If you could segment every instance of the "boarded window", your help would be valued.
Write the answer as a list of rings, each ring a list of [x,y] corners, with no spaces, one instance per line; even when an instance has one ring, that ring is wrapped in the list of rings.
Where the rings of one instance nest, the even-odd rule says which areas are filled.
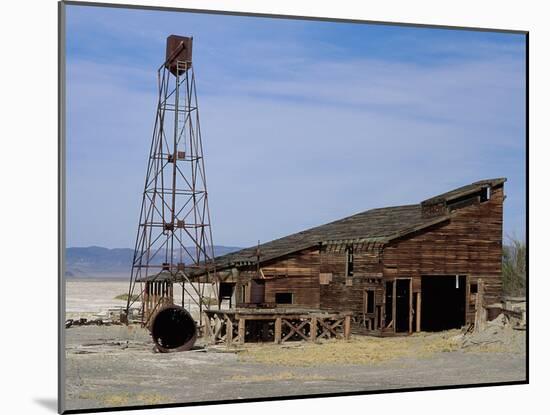
[[[293,297],[292,293],[276,293],[275,296],[275,302],[278,304],[292,304],[293,302]]]

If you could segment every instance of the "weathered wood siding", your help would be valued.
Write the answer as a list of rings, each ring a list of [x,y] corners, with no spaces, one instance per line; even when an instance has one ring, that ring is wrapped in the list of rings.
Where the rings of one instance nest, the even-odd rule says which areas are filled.
[[[382,266],[379,255],[378,250],[367,249],[354,249],[354,264],[353,277],[346,277],[346,257],[345,246],[337,248],[326,247],[321,251],[320,272],[332,274],[331,281],[327,284],[320,285],[320,307],[325,310],[363,312],[364,296],[365,289],[376,289],[375,296],[375,303],[380,305],[383,301],[383,292],[381,286],[377,282],[382,276]]]
[[[267,263],[262,266],[262,271],[266,279],[265,300],[268,303],[275,303],[275,293],[293,293],[293,302],[292,307],[298,307],[319,309],[320,303],[319,276],[319,248],[314,248],[285,256],[277,260]],[[281,305],[281,307],[287,307],[290,305]]]
[[[450,203],[454,208],[448,220],[394,240],[380,249],[380,245],[354,245],[353,277],[346,276],[346,245],[328,241],[323,245],[283,256],[261,265],[261,277],[265,279],[265,303],[275,303],[276,293],[293,293],[293,307],[364,313],[365,289],[375,289],[375,306],[381,306],[381,317],[385,309],[385,281],[403,278],[412,278],[412,293],[421,292],[421,275],[465,275],[470,285],[481,279],[484,283],[486,303],[497,301],[502,294],[502,235],[504,191],[502,184],[492,188],[489,200],[483,201],[466,198],[456,199]],[[238,287],[257,277],[255,267],[249,266],[231,274],[227,280],[236,281]],[[466,321],[471,321],[473,311],[471,307]],[[428,213],[435,216],[438,212],[432,209]],[[466,296],[472,299],[467,285]]]
[[[449,221],[422,232],[391,242],[383,251],[384,274],[385,278],[402,277],[413,277],[413,291],[420,290],[420,276],[425,275],[467,275],[472,283],[482,278],[485,285],[485,298],[489,302],[498,300],[502,293],[502,233],[504,192],[502,185],[492,189],[490,199],[485,202],[478,203],[455,210]]]

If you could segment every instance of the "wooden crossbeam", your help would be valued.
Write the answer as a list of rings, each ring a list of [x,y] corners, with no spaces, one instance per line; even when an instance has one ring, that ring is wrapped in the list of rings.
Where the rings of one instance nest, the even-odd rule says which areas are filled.
[[[340,338],[344,337],[339,333],[334,330],[340,326],[341,326],[344,321],[344,319],[340,319],[336,320],[333,324],[328,323],[324,320],[323,319],[319,319],[318,321],[324,329],[322,333],[318,336],[318,338],[322,338],[323,336],[327,336],[327,338],[331,338],[330,337],[331,332],[335,337]]]
[[[214,341],[215,343],[219,337],[220,339],[220,333],[224,325],[222,321],[216,316],[215,320],[217,320],[214,332],[214,337],[213,335]]]
[[[205,323],[206,335],[210,344],[215,344],[215,340],[213,331],[212,330],[210,319],[208,316],[206,316],[205,321]]]
[[[282,339],[282,343],[288,339],[293,336],[294,332],[300,336],[305,340],[308,340],[307,336],[301,331],[304,326],[309,323],[307,320],[302,321],[297,327],[295,327],[287,320],[282,318],[282,322],[287,325],[290,329],[291,331]]]

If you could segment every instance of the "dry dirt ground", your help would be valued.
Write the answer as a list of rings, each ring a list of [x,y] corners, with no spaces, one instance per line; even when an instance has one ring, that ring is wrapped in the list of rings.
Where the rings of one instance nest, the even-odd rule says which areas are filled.
[[[319,344],[303,343],[286,343],[282,345],[252,344],[230,350],[217,346],[204,347],[199,340],[195,349],[188,352],[164,354],[153,352],[153,344],[147,331],[137,326],[87,326],[66,328],[66,395],[67,409],[71,409],[175,403],[357,391],[364,391],[416,387],[513,381],[523,381],[526,375],[525,346],[525,333],[507,327],[491,326],[481,334],[463,336],[459,330],[431,334],[421,333],[406,337],[390,338],[379,338],[356,336],[349,341],[333,340]]]

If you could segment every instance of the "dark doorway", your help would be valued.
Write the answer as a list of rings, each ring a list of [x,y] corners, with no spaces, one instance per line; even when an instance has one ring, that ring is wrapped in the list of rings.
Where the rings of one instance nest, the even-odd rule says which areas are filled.
[[[439,276],[422,276],[421,283],[421,327],[422,331],[439,331],[452,329],[462,327],[465,323],[466,276],[444,275]]]
[[[364,307],[366,315],[367,314],[374,314],[375,310],[375,291],[370,289],[365,291],[365,303]]]
[[[393,318],[393,281],[386,281],[385,288],[385,322],[384,326],[387,327],[392,322]]]
[[[409,332],[410,302],[410,279],[396,279],[396,305],[395,328],[395,332]]]

